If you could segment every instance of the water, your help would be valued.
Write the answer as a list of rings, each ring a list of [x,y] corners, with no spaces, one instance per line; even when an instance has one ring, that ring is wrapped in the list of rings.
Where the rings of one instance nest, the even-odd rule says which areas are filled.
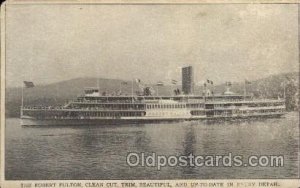
[[[89,126],[21,127],[18,119],[6,119],[6,145],[5,178],[9,180],[70,179],[182,179],[214,179],[237,178],[295,178],[299,177],[298,170],[299,117],[297,113],[288,113],[285,118],[250,121],[218,122],[213,123],[191,122],[164,124],[131,125],[115,126]],[[229,151],[234,155],[241,155],[245,156],[254,155],[284,155],[284,167],[174,167],[164,167],[159,171],[154,167],[129,167],[126,163],[127,152],[141,152],[150,153],[155,152],[159,155],[187,155],[191,152],[195,155],[226,155]]]

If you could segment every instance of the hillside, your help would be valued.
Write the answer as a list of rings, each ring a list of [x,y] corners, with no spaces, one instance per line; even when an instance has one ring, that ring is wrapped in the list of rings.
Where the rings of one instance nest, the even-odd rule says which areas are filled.
[[[108,93],[113,93],[121,88],[123,93],[131,94],[131,81],[127,81],[127,85],[121,85],[122,80],[110,79],[104,79],[90,78],[77,78],[75,79],[69,80],[47,85],[38,85],[32,88],[24,89],[24,105],[60,105],[73,98],[83,93],[84,88],[89,87],[95,87],[99,82],[100,92],[106,91]],[[276,98],[279,96],[283,97],[283,87],[282,83],[286,81],[286,90],[287,106],[288,110],[298,110],[298,103],[299,93],[298,89],[299,83],[299,75],[298,71],[293,73],[289,73],[276,75],[253,81],[247,87],[247,93],[252,94],[256,97],[261,97]],[[18,117],[21,104],[21,88],[7,88],[6,93],[6,115],[9,117]],[[168,85],[168,86],[159,86],[159,95],[168,95],[173,94],[173,90],[178,87],[180,90],[181,86],[174,86]],[[244,82],[232,83],[232,91],[238,93],[243,94],[244,88]],[[225,91],[225,84],[224,84],[214,86],[214,93],[221,93]],[[197,94],[202,93],[203,86],[195,86],[195,93]],[[138,91],[139,89],[136,83],[133,83],[134,91]]]

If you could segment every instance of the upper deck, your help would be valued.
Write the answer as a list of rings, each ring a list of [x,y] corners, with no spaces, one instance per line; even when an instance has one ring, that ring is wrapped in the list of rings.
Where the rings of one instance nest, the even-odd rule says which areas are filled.
[[[247,95],[245,94],[243,95],[232,93],[228,87],[227,91],[222,94],[212,94],[206,95],[208,94],[198,95],[191,94],[185,95],[181,94],[167,95],[133,95],[133,93],[130,95],[124,95],[120,93],[118,94],[114,93],[113,95],[107,95],[104,91],[101,95],[98,88],[85,88],[85,93],[74,100],[72,100],[72,104],[104,104],[102,103],[109,104],[144,104],[173,103],[200,104],[198,103],[207,104],[227,104],[234,103],[238,104],[261,103],[284,103],[285,99],[276,98],[278,99],[255,98],[251,95]]]
[[[264,99],[254,98],[250,96],[234,95],[222,95],[210,96],[188,95],[182,95],[178,96],[81,96],[76,99],[72,101],[72,103],[85,104],[103,104],[101,103],[110,104],[130,104],[135,103],[133,104],[164,103],[196,103],[215,104],[238,103],[278,103],[276,102],[282,103],[286,100],[282,99]]]

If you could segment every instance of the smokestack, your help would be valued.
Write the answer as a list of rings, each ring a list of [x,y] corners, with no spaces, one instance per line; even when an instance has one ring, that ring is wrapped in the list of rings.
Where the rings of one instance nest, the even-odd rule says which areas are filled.
[[[187,95],[192,94],[193,94],[194,90],[194,75],[192,66],[186,66],[188,67],[183,67],[182,70],[182,92]]]

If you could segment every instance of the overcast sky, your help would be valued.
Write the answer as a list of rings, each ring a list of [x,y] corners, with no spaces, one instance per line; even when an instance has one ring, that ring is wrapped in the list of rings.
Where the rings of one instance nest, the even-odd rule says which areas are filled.
[[[241,4],[237,5],[8,5],[6,29],[7,33],[6,55],[7,87],[21,86],[23,80],[28,80],[37,83],[50,83],[80,77],[95,77],[127,79],[138,78],[147,83],[159,81],[167,81],[171,79],[181,80],[180,66],[191,65],[195,68],[195,81],[210,79],[218,83],[222,83],[226,81],[241,81],[245,79],[252,80],[279,73],[298,71],[298,10],[297,5],[262,5]]]

